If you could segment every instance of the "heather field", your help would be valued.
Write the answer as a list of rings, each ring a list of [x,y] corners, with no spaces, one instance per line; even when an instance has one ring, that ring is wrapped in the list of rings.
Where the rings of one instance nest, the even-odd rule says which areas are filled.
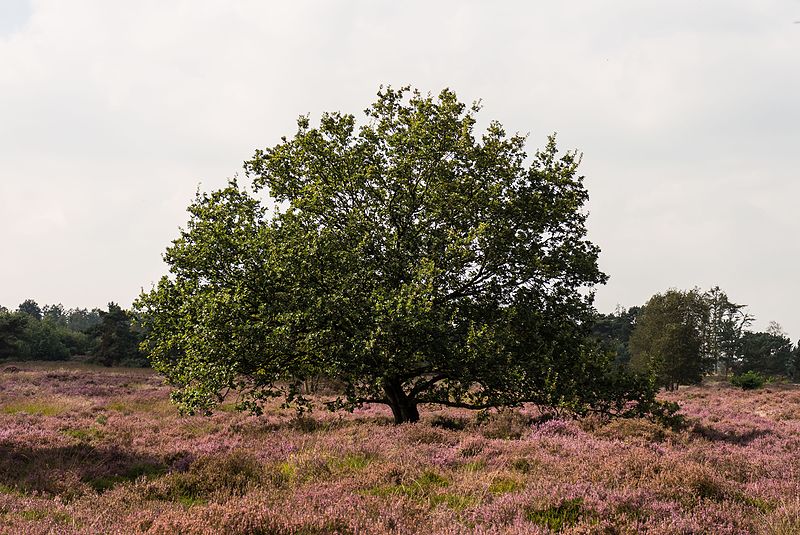
[[[681,403],[689,424],[682,430],[665,430],[645,421],[550,420],[539,424],[534,410],[504,411],[479,418],[473,413],[425,408],[422,423],[391,426],[389,411],[377,406],[350,415],[319,412],[299,419],[276,404],[258,418],[234,412],[227,406],[211,417],[179,417],[160,378],[148,370],[103,369],[77,365],[20,364],[0,366],[0,533],[232,533],[236,534],[397,533],[800,533],[800,390],[785,385],[745,392],[723,385],[683,389],[667,397]]]

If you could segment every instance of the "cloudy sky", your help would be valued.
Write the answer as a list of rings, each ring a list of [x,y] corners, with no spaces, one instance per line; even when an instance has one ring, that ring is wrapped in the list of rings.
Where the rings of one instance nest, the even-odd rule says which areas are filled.
[[[24,299],[82,307],[103,306],[111,300],[127,305],[166,270],[160,256],[187,218],[185,209],[198,187],[205,190],[223,185],[258,148],[269,146],[294,130],[297,114],[336,110],[357,113],[371,102],[380,84],[412,85],[429,92],[450,86],[464,101],[483,100],[483,119],[499,119],[509,131],[529,132],[531,152],[555,131],[562,147],[580,149],[590,197],[590,237],[602,248],[601,266],[612,278],[596,295],[600,311],[643,303],[651,294],[669,288],[720,285],[733,300],[749,304],[760,328],[777,319],[794,339],[800,336],[798,264],[800,255],[800,23],[800,0],[789,0],[504,2],[363,0],[359,1],[103,0],[0,0],[0,303],[12,308]]]

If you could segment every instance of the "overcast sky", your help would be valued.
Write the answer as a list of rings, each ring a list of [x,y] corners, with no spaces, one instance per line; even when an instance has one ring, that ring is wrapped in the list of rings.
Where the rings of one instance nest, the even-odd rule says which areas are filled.
[[[0,304],[13,308],[26,298],[73,307],[104,306],[111,299],[125,306],[167,270],[160,256],[188,218],[185,209],[198,187],[206,191],[223,185],[255,151],[294,131],[297,114],[337,110],[359,114],[373,99],[380,84],[410,84],[428,92],[450,86],[463,101],[483,100],[482,118],[500,120],[508,131],[528,132],[531,153],[556,131],[560,147],[580,149],[590,198],[590,238],[601,247],[600,267],[612,278],[596,295],[600,311],[640,304],[664,289],[721,286],[733,300],[750,305],[759,329],[775,319],[796,339],[800,334],[800,282],[800,23],[800,0],[495,2],[458,1],[334,1],[0,0]]]

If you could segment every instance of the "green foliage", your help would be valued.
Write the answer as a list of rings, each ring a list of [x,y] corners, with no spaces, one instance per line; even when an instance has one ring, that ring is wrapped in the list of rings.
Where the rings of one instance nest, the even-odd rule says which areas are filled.
[[[0,311],[0,359],[11,358],[22,353],[26,329],[29,316],[22,313],[10,313],[6,311]]]
[[[612,363],[585,341],[593,317],[592,288],[606,279],[597,266],[598,248],[586,239],[586,190],[578,173],[578,153],[559,154],[554,138],[529,157],[523,135],[508,136],[500,124],[493,121],[479,138],[474,131],[479,106],[464,106],[449,89],[434,97],[405,89],[385,88],[366,112],[367,122],[358,128],[352,115],[324,113],[317,128],[301,116],[295,136],[258,152],[245,166],[253,191],[244,190],[233,180],[226,189],[200,194],[189,208],[190,220],[164,256],[171,273],[137,300],[136,308],[148,333],[144,344],[155,366],[176,388],[173,397],[187,412],[210,410],[228,389],[242,392],[245,406],[257,411],[264,398],[278,396],[302,408],[308,404],[300,389],[304,380],[323,375],[341,385],[340,396],[330,407],[351,409],[369,401],[390,405],[396,422],[417,421],[420,402],[478,409],[531,402],[574,412],[591,406],[628,407],[629,384],[610,379]]]
[[[651,372],[655,375],[658,385],[673,389],[682,384],[698,384],[713,364],[703,356],[703,333],[708,321],[709,308],[701,293],[695,289],[688,291],[669,290],[663,294],[654,294],[643,308],[638,318],[630,340],[631,361],[629,366],[641,372]]]
[[[27,315],[36,320],[42,320],[42,309],[35,300],[31,299],[27,299],[21,303],[18,308],[19,312]]]
[[[709,309],[708,323],[704,331],[704,351],[709,362],[713,364],[712,369],[718,373],[727,373],[735,366],[745,330],[753,322],[753,316],[744,311],[745,305],[736,304],[731,302],[726,293],[717,286],[702,294]]]
[[[730,378],[730,383],[745,390],[749,390],[761,388],[764,384],[766,380],[763,375],[756,371],[750,370],[739,375],[735,375]]]
[[[742,337],[738,350],[737,361],[735,367],[736,371],[740,373],[751,371],[767,375],[783,375],[794,376],[796,354],[791,341],[783,332],[745,332]]]
[[[97,311],[88,312],[84,309],[73,309],[65,311],[62,305],[47,305],[40,307],[34,300],[27,300],[20,305],[18,312],[10,312],[0,306],[0,359],[41,360],[65,360],[74,355],[86,354],[91,344],[90,336],[84,332],[84,328],[92,325],[97,317]]]
[[[132,329],[130,312],[124,310],[112,301],[108,306],[108,311],[99,311],[100,322],[91,327],[89,332],[94,339],[94,343],[90,353],[95,361],[107,366],[117,365],[146,366],[147,362],[143,354],[139,351],[140,337],[138,333]]]
[[[612,352],[615,356],[614,361],[617,366],[626,366],[630,360],[629,341],[635,325],[636,319],[642,307],[633,307],[629,309],[619,308],[612,314],[597,314],[592,329],[592,336],[597,339],[603,349]]]

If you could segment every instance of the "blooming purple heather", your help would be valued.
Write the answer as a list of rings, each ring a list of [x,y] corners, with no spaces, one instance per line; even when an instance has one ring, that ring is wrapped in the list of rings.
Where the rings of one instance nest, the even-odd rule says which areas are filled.
[[[799,533],[800,524],[800,389],[784,385],[746,392],[722,384],[681,389],[662,397],[680,403],[689,424],[682,430],[666,429],[644,420],[553,420],[537,424],[535,409],[496,412],[483,419],[467,411],[428,407],[420,423],[393,426],[390,413],[382,407],[364,407],[353,414],[318,412],[300,418],[276,404],[267,406],[262,417],[239,414],[228,404],[212,416],[181,417],[169,402],[169,390],[152,371],[22,363],[18,372],[0,372],[0,533],[186,533],[190,534],[391,533],[461,534],[530,533]]]

